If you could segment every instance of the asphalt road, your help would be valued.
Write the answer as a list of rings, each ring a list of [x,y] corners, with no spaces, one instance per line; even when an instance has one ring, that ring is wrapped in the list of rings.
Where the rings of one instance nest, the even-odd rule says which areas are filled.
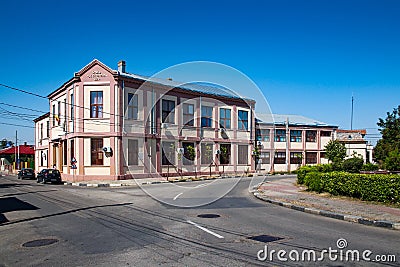
[[[18,180],[14,177],[0,177],[0,266],[180,266],[247,266],[251,265],[274,266],[400,266],[400,231],[371,227],[308,214],[263,202],[253,197],[249,192],[249,184],[254,185],[258,183],[248,178],[207,181],[175,184],[145,185],[143,189],[159,199],[155,200],[138,187],[122,188],[83,188],[58,185],[38,184],[34,181]],[[374,259],[378,256],[391,260],[396,256],[396,262],[368,262],[361,259],[364,252],[365,258]],[[361,261],[353,261],[351,252],[358,250]],[[324,261],[313,262],[312,252],[316,252],[316,258]],[[207,205],[192,207],[204,202],[212,202]],[[212,201],[229,191],[226,195],[216,201]],[[262,259],[266,249],[268,258]],[[328,254],[329,249],[338,251]],[[267,179],[278,179],[282,176]]]

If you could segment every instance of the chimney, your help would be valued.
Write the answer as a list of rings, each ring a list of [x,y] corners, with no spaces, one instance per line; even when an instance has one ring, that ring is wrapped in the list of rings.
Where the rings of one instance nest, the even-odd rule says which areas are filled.
[[[121,73],[125,73],[126,69],[126,62],[124,60],[120,60],[118,63],[118,71]]]
[[[24,146],[27,146],[27,142],[24,142]]]

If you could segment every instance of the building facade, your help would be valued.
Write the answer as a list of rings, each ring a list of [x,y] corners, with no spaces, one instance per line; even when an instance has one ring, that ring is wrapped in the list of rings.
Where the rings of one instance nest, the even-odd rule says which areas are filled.
[[[298,115],[256,114],[257,121],[256,124],[256,139],[260,154],[260,159],[257,165],[257,170],[268,172],[289,172],[295,170],[300,166],[306,165],[323,164],[329,162],[325,157],[325,146],[329,141],[334,139],[337,126],[328,124]]]
[[[119,62],[117,71],[112,69],[97,60],[93,60],[59,88],[48,95],[50,112],[35,120],[35,133],[37,170],[46,167],[55,167],[61,171],[63,180],[70,181],[97,180],[112,180],[147,177],[165,176],[255,172],[255,166],[253,155],[255,133],[254,100],[241,98],[227,90],[207,85],[193,84],[180,84],[171,80],[154,79],[127,73],[124,61]]]
[[[369,142],[363,138],[368,132],[364,129],[348,130],[340,129],[336,131],[335,138],[345,145],[346,149],[346,154],[347,158],[353,157],[355,155],[360,156],[364,159],[364,163],[373,163],[373,146],[367,143]]]

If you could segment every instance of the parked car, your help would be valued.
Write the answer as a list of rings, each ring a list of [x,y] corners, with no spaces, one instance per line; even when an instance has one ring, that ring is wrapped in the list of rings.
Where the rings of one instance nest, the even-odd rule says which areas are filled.
[[[26,179],[24,178],[31,179],[35,179],[35,174],[33,169],[29,168],[24,168],[18,172],[18,179]]]
[[[48,182],[55,183],[61,183],[61,175],[59,171],[55,169],[42,169],[37,175],[37,180],[38,184],[40,182],[44,183]]]

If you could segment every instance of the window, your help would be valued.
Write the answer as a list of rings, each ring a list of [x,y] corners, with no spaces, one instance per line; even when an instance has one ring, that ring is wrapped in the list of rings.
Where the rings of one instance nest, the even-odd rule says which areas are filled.
[[[306,142],[316,142],[316,133],[318,132],[309,130],[307,131],[306,132]]]
[[[68,163],[68,153],[67,144],[67,140],[63,140],[65,141],[62,141],[63,158],[63,164],[65,167]]]
[[[306,164],[316,164],[317,162],[317,153],[315,152],[306,152]]]
[[[103,139],[92,138],[91,141],[91,165],[103,165],[103,150],[102,152],[103,144]]]
[[[58,101],[58,105],[57,109],[58,113],[57,117],[58,125],[60,125],[61,121],[60,122],[61,116],[61,103],[62,102]]]
[[[331,137],[331,131],[321,131],[321,136],[324,137]]]
[[[285,164],[286,162],[286,152],[275,152],[274,163],[277,164]]]
[[[52,109],[52,127],[55,127],[56,117],[56,108],[55,104],[53,104]]]
[[[213,161],[213,145],[209,143],[202,143],[201,146],[201,164],[206,164],[208,165],[212,163]]]
[[[44,166],[44,155],[43,151],[41,151],[40,158],[40,166]]]
[[[248,112],[246,111],[239,110],[238,113],[238,129],[241,130],[248,130]]]
[[[182,143],[182,144],[184,151],[183,157],[182,160],[183,165],[194,165],[195,155],[196,155],[195,151],[195,147],[194,143]]]
[[[64,100],[64,122],[66,122],[67,118],[67,108],[66,97]],[[66,123],[65,126],[66,128]]]
[[[50,137],[50,122],[48,121],[47,120],[46,125],[47,137]]]
[[[71,94],[70,107],[70,119],[72,122],[72,133],[74,130],[74,96],[75,95]]]
[[[326,158],[326,152],[320,152],[320,158]]]
[[[302,131],[300,130],[290,130],[290,141],[293,142],[302,142]]]
[[[188,126],[194,126],[194,105],[192,104],[183,104],[183,125]]]
[[[175,143],[173,142],[163,142],[162,145],[162,165],[174,165],[175,163]]]
[[[231,146],[230,144],[221,144],[220,147],[220,164],[230,164]]]
[[[72,140],[74,139],[70,140],[70,160],[73,161],[71,160],[75,158],[75,151],[74,140]]]
[[[286,142],[286,130],[278,129],[275,132],[275,142]]]
[[[162,122],[165,123],[174,123],[175,121],[175,102],[170,100],[162,100]]]
[[[302,152],[291,152],[290,155],[290,163],[293,164],[301,164],[302,162]]]
[[[261,152],[260,155],[260,159],[262,164],[270,164],[270,152]]]
[[[128,97],[127,102],[128,100],[127,109],[127,119],[136,120],[138,119],[138,94],[128,93]]]
[[[212,119],[213,107],[203,106],[201,108],[201,127],[212,127]]]
[[[248,146],[246,145],[238,145],[238,164],[242,164],[247,165],[248,163]]]
[[[101,91],[94,91],[90,92],[90,98],[91,118],[102,118],[103,116],[103,92]]]
[[[41,123],[40,126],[40,142],[43,138],[43,123]]]
[[[269,142],[270,140],[270,130],[268,129],[257,129],[256,132],[256,140],[258,141],[262,141]]]
[[[229,109],[221,108],[220,111],[220,126],[221,128],[230,129],[231,127],[231,110]]]
[[[138,147],[138,140],[136,140],[128,139],[128,165],[138,165],[138,152],[139,154]]]

